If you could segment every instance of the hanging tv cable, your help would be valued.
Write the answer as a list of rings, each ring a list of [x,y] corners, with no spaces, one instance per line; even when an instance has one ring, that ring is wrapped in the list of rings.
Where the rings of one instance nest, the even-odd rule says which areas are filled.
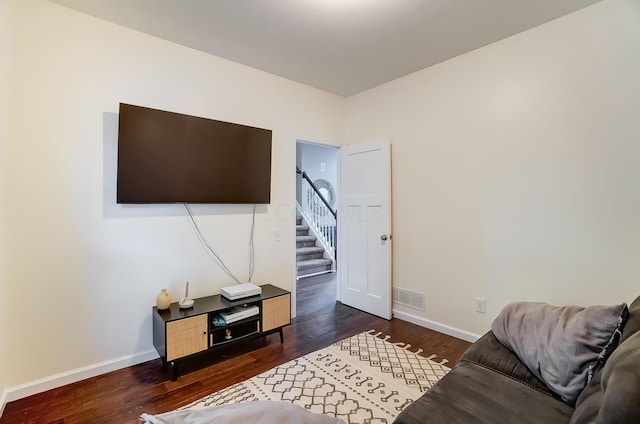
[[[249,248],[249,274],[248,281],[250,284],[253,275],[255,263],[254,240],[255,219],[256,211],[256,204],[254,204],[253,207],[252,221],[250,233]]]
[[[239,284],[241,284],[237,277],[232,273],[224,263],[224,262],[217,252],[211,247],[203,235],[195,220],[191,210],[189,206],[185,203],[184,205],[187,211],[192,225],[203,247],[207,253],[211,258],[225,273]]]

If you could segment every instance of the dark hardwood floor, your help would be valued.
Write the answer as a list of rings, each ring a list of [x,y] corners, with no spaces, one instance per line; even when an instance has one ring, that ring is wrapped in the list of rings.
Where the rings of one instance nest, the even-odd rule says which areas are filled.
[[[7,404],[0,423],[50,423],[63,424],[96,422],[105,423],[137,423],[140,413],[155,414],[175,409],[216,391],[251,377],[290,360],[327,346],[336,341],[372,329],[391,336],[390,341],[411,343],[410,350],[423,349],[423,355],[437,354],[436,360],[447,358],[449,367],[456,364],[470,343],[397,319],[385,320],[335,302],[335,279],[333,273],[299,280],[297,295],[297,317],[284,330],[285,342],[281,345],[278,334],[246,341],[220,350],[214,355],[198,358],[199,363],[185,364],[177,381],[171,381],[168,369],[163,371],[161,359],[155,360],[95,377],[12,402]]]

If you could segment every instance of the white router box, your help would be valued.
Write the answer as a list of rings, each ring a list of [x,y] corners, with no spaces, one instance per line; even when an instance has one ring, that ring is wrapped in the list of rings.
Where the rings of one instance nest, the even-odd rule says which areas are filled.
[[[236,300],[241,299],[247,297],[256,296],[261,294],[261,287],[255,285],[251,283],[246,283],[224,287],[220,289],[220,294],[226,298],[230,300]]]

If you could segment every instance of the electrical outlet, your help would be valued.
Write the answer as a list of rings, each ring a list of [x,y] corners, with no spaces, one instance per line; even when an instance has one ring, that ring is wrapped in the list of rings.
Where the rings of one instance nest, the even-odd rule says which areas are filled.
[[[276,242],[280,242],[280,230],[274,230],[273,233],[273,241]]]
[[[481,313],[486,313],[486,302],[484,298],[477,298],[475,299],[476,305],[476,312]]]

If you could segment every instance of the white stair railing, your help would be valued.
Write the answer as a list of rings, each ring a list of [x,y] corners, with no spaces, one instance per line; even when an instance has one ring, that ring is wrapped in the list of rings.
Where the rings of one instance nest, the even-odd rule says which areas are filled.
[[[332,259],[335,260],[337,248],[337,215],[336,211],[332,209],[329,203],[310,179],[305,172],[297,169],[297,173],[301,176],[301,199],[298,199],[298,206],[304,218],[310,226],[312,231],[318,238],[320,243]]]

